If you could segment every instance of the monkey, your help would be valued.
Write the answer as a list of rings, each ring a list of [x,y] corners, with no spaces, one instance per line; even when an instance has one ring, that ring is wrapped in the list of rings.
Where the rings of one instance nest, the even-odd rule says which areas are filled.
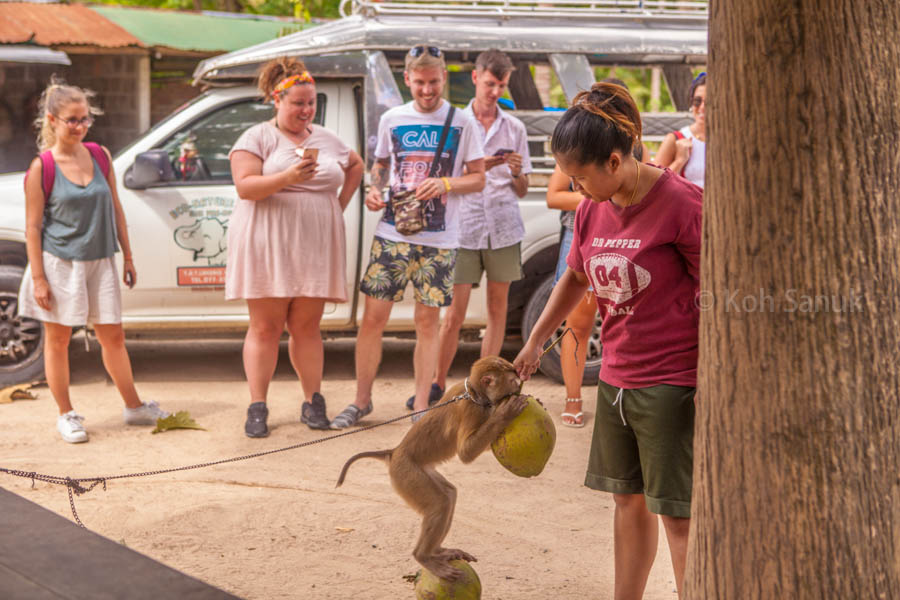
[[[441,547],[450,528],[457,498],[456,488],[436,470],[435,466],[457,455],[467,465],[484,452],[510,422],[523,411],[527,404],[524,396],[520,395],[522,383],[511,363],[497,356],[489,356],[480,359],[473,364],[469,377],[446,391],[439,405],[415,422],[397,447],[391,450],[361,452],[348,459],[341,470],[336,487],[341,486],[352,463],[361,458],[376,458],[387,462],[392,486],[408,505],[423,516],[421,531],[413,552],[415,560],[438,577],[453,581],[462,576],[462,571],[449,565],[449,561],[456,559],[475,561],[475,557],[461,550]]]

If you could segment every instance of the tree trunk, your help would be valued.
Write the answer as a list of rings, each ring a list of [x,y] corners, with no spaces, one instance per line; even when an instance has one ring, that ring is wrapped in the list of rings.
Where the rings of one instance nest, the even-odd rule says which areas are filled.
[[[900,336],[900,66],[900,2],[844,0],[725,0],[711,3],[710,34],[709,132],[702,264],[699,391],[697,402],[692,523],[685,591],[692,599],[900,599],[900,372],[897,365]]]

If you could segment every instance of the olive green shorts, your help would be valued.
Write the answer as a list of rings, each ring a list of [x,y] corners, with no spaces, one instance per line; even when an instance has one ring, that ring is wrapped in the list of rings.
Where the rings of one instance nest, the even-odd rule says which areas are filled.
[[[501,282],[510,282],[520,280],[523,276],[521,261],[520,242],[511,246],[495,249],[486,249],[476,250],[460,248],[457,253],[454,280],[454,284],[479,284],[482,274],[486,272],[488,281]]]
[[[645,388],[621,390],[600,380],[598,388],[597,409],[585,485],[590,488],[617,494],[643,494],[649,511],[656,514],[685,518],[690,516],[695,388],[670,385],[659,385]]]

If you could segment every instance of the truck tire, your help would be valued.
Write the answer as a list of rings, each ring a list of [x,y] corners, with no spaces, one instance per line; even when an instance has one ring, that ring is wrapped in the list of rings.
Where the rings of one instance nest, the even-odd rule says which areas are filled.
[[[43,379],[44,372],[43,352],[44,348],[44,333],[42,324],[37,320],[19,317],[17,312],[19,286],[24,272],[23,267],[8,265],[0,265],[0,387]]]
[[[529,299],[526,305],[522,321],[523,340],[527,340],[532,330],[549,298],[555,283],[555,276],[552,272],[541,283]],[[600,322],[598,318],[588,343],[588,351],[582,384],[587,386],[596,385],[598,381],[602,358],[602,350],[599,333],[600,329]],[[540,367],[540,371],[549,377],[560,383],[564,383],[560,360],[560,349],[562,345],[558,344],[543,357]],[[562,334],[565,328],[561,326],[547,343],[545,347]]]

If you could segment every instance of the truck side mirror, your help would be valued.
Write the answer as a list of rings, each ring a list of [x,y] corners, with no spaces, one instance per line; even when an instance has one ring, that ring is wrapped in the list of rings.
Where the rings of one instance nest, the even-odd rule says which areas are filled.
[[[125,172],[124,183],[126,187],[134,189],[141,189],[161,183],[173,181],[175,177],[167,152],[161,149],[147,151],[137,155],[134,164]]]

